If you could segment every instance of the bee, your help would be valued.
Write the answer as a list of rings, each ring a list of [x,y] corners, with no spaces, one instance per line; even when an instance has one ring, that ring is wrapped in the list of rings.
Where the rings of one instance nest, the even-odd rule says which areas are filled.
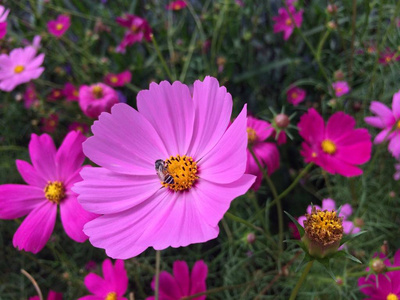
[[[166,162],[160,159],[159,159],[155,161],[155,169],[160,180],[161,181],[166,184],[174,184],[174,178],[169,174],[168,170],[168,166]]]

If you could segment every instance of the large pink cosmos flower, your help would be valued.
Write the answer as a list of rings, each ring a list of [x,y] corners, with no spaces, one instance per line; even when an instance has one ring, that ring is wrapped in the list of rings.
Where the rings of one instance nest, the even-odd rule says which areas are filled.
[[[126,47],[130,46],[138,42],[142,42],[144,40],[151,41],[151,37],[152,31],[147,21],[141,17],[131,14],[125,14],[125,17],[117,17],[116,20],[117,23],[122,26],[129,29],[126,31],[123,39],[116,49],[116,52],[125,53]]]
[[[287,96],[287,101],[295,106],[299,105],[302,101],[303,102],[306,96],[306,92],[305,90],[295,86],[291,86],[287,92],[286,94]]]
[[[77,300],[126,300],[128,299],[122,296],[127,292],[128,282],[128,277],[125,268],[123,260],[116,260],[114,267],[110,259],[107,259],[103,262],[102,267],[104,279],[98,275],[94,273],[90,273],[84,278],[84,283],[86,287],[92,295],[81,297]]]
[[[121,87],[130,82],[132,77],[131,71],[127,70],[117,74],[111,73],[109,73],[105,76],[104,81],[107,84],[113,87]]]
[[[267,138],[273,135],[274,129],[269,122],[249,116],[247,120],[248,147],[251,147],[257,158],[263,167],[267,166],[267,171],[269,175],[279,168],[279,162],[280,158],[278,148],[274,143],[264,142]],[[257,178],[252,188],[256,191],[260,186],[262,181],[263,175],[254,158],[249,150],[247,150],[247,160],[246,173],[255,175]]]
[[[338,112],[332,115],[325,126],[324,121],[319,113],[314,108],[310,108],[306,114],[302,115],[298,124],[299,132],[305,141],[302,144],[302,149],[301,153],[307,162],[313,162],[321,167],[326,171],[332,174],[339,174],[347,177],[360,175],[364,172],[356,166],[365,163],[370,160],[372,146],[371,137],[366,129],[353,129],[356,123],[354,118],[342,112]]]
[[[102,168],[86,168],[81,174],[84,180],[75,185],[74,189],[79,195],[79,201],[87,211],[104,215],[85,225],[84,231],[89,237],[91,243],[96,247],[105,248],[109,257],[125,259],[138,255],[150,246],[158,250],[204,242],[217,237],[219,232],[218,223],[228,209],[232,200],[246,192],[255,180],[254,176],[245,174],[247,138],[246,125],[246,107],[229,127],[232,108],[232,98],[224,87],[220,87],[217,79],[207,76],[203,82],[196,81],[192,98],[188,87],[179,82],[169,83],[164,81],[159,84],[151,83],[149,90],[140,91],[137,97],[137,111],[125,104],[117,104],[112,108],[111,113],[103,113],[92,127],[93,135],[83,145],[84,153]],[[158,165],[158,173],[155,168],[156,160],[164,160],[164,164]]]
[[[63,298],[63,297],[62,293],[58,293],[51,290],[50,289],[48,296],[47,295],[47,300],[62,300]],[[38,296],[32,296],[34,297],[30,297],[29,300],[40,300],[40,297]]]
[[[7,24],[6,20],[8,15],[10,11],[9,9],[5,9],[5,7],[1,5],[0,6],[0,39],[1,39],[6,35],[7,31]]]
[[[52,20],[47,23],[48,32],[53,35],[59,38],[60,37],[68,30],[71,24],[70,17],[67,15],[59,15],[56,20]]]
[[[395,300],[400,299],[400,271],[390,271],[383,274],[374,274],[359,278],[358,283],[361,292],[368,296],[368,300]],[[378,256],[377,252],[374,256],[384,260],[385,265],[388,267],[400,267],[400,249],[395,252],[393,264],[381,252]],[[369,269],[367,267],[367,272]]]
[[[400,158],[400,90],[394,94],[392,101],[392,110],[382,103],[377,101],[372,101],[370,107],[372,113],[376,114],[376,116],[368,117],[364,119],[366,123],[370,125],[378,128],[383,129],[374,139],[374,143],[378,144],[388,140],[390,141],[388,147],[389,150],[395,158]]]
[[[111,107],[115,104],[119,102],[118,95],[116,91],[110,87],[102,83],[97,83],[89,86],[83,84],[79,90],[79,104],[81,108],[85,115],[91,118],[96,118],[103,112],[110,112]]]
[[[37,79],[43,72],[45,68],[40,67],[43,62],[44,58],[44,54],[36,55],[37,52],[35,48],[31,46],[24,48],[18,48],[11,51],[9,55],[5,54],[0,55],[0,90],[8,92],[12,91],[17,85],[28,82],[33,79]]]
[[[274,33],[282,32],[283,30],[284,34],[284,40],[288,40],[291,35],[293,32],[295,27],[300,27],[302,23],[303,18],[302,17],[303,13],[303,9],[297,12],[294,6],[290,5],[289,6],[289,11],[285,8],[284,7],[280,8],[278,12],[278,16],[272,17],[275,22],[273,29]],[[290,15],[291,14],[293,18],[293,21]],[[294,19],[294,24],[293,22]]]
[[[13,219],[28,215],[15,233],[13,240],[13,245],[21,250],[37,253],[43,248],[49,239],[54,227],[58,205],[60,209],[61,220],[67,235],[76,242],[83,242],[88,238],[82,231],[84,224],[97,216],[83,210],[77,199],[77,195],[70,190],[74,183],[81,180],[79,173],[85,157],[82,151],[82,143],[86,138],[79,132],[70,132],[65,138],[60,147],[57,151],[52,139],[47,133],[40,136],[32,133],[29,149],[32,165],[25,161],[17,160],[16,165],[22,177],[28,185],[16,184],[8,184],[0,185],[0,219]]]
[[[208,273],[208,266],[201,260],[195,263],[190,274],[189,267],[185,261],[175,261],[173,265],[173,275],[165,271],[161,271],[159,279],[159,300],[179,300],[189,296],[204,292],[206,291],[206,280]],[[196,300],[205,300],[207,295],[203,295],[192,299]],[[155,285],[155,277],[150,285],[154,291]],[[153,300],[156,298],[153,296],[145,298],[147,300]]]

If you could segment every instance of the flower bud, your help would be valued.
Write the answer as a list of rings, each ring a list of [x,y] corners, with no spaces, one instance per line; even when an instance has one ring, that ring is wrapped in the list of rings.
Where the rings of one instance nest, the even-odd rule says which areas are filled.
[[[365,224],[363,219],[359,218],[355,218],[353,222],[355,226],[360,228],[364,226]]]
[[[333,4],[329,4],[327,7],[327,11],[328,13],[334,15],[332,14],[336,14],[338,9],[337,5]]]
[[[289,117],[285,114],[281,114],[283,113],[276,115],[274,119],[275,123],[278,128],[283,129],[287,128],[290,123],[290,121]]]
[[[247,238],[246,238],[248,243],[251,244],[253,244],[256,240],[256,235],[252,232],[247,234]]]
[[[374,259],[370,261],[370,268],[372,269],[374,273],[379,274],[384,273],[386,269],[386,266],[383,260],[379,258],[374,258]]]
[[[336,284],[339,286],[343,286],[344,283],[343,278],[342,278],[338,276],[337,278],[336,276]]]
[[[381,246],[381,252],[386,256],[388,256],[389,252],[389,245],[387,241],[385,240]]]

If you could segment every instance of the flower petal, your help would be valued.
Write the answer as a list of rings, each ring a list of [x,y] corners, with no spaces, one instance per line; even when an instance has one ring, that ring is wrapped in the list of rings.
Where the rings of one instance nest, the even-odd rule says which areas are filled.
[[[173,273],[176,280],[179,286],[180,292],[180,294],[184,296],[187,295],[192,295],[190,294],[189,293],[190,286],[189,277],[189,269],[187,263],[184,261],[175,261],[173,265]]]
[[[48,181],[54,181],[58,179],[57,176],[55,158],[56,152],[56,148],[52,139],[48,134],[43,134],[39,136],[32,134],[31,139],[29,145],[29,151],[31,159],[33,166],[36,170],[39,175]]]
[[[306,141],[311,144],[315,144],[319,143],[324,139],[324,135],[325,127],[324,121],[319,113],[312,107],[308,112],[301,116],[299,123],[298,122],[299,133],[303,138]]]
[[[108,282],[98,275],[93,273],[89,273],[84,279],[84,283],[89,292],[92,293],[98,297],[103,297],[100,299],[104,299],[104,298],[110,290],[110,285]]]
[[[371,112],[377,115],[387,127],[390,127],[395,123],[395,119],[391,110],[384,104],[380,102],[376,101],[372,101],[370,107]]]
[[[206,291],[206,280],[208,273],[208,266],[203,262],[205,261],[200,260],[195,263],[192,269],[191,276],[191,282],[190,295],[192,295]],[[204,295],[196,298],[194,298],[198,300],[202,300],[206,299],[206,295]]]
[[[349,132],[352,131],[355,126],[356,123],[354,118],[340,111],[333,114],[329,119],[327,123],[326,130],[326,138],[331,139],[329,140],[335,141],[345,135]]]
[[[16,160],[16,165],[19,172],[26,183],[30,185],[38,187],[42,189],[46,186],[47,182],[47,180],[45,179],[40,175],[38,173],[32,165],[25,161],[20,160]]]
[[[264,142],[265,143],[259,143],[255,145],[253,149],[255,154],[264,166],[268,167],[267,168],[268,175],[270,175],[274,172],[279,168],[280,161],[280,157],[278,149],[276,145],[272,143],[268,143]]]
[[[393,95],[392,104],[392,106],[393,114],[396,119],[400,119],[400,91],[399,91]]]

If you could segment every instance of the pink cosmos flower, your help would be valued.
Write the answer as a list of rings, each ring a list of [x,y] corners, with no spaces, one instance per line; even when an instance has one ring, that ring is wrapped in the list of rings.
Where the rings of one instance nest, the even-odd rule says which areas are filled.
[[[91,118],[96,118],[103,112],[110,112],[111,107],[118,102],[118,95],[116,91],[107,85],[101,83],[97,83],[89,86],[85,85],[80,87],[79,92],[79,104],[81,108],[85,115]]]
[[[81,174],[84,180],[75,185],[74,189],[79,195],[79,201],[86,210],[103,216],[86,224],[84,230],[95,247],[104,248],[110,257],[125,259],[138,255],[149,247],[159,250],[172,246],[177,247],[204,242],[217,237],[219,232],[218,223],[228,209],[232,200],[246,192],[255,180],[254,176],[245,174],[247,138],[246,127],[246,107],[228,128],[233,107],[232,98],[224,87],[220,87],[217,79],[207,76],[203,82],[196,81],[192,98],[188,86],[177,81],[172,84],[164,81],[159,84],[151,83],[149,89],[139,92],[137,99],[138,111],[122,103],[113,106],[110,113],[103,113],[92,127],[93,136],[84,143],[84,154],[102,168],[87,168]]]
[[[395,158],[400,158],[400,91],[394,94],[392,101],[392,110],[382,103],[377,101],[372,101],[370,107],[372,113],[376,114],[376,116],[368,117],[364,119],[366,123],[377,128],[384,129],[375,137],[374,142],[375,144],[379,144],[385,141],[389,140],[388,150],[389,150]]]
[[[6,35],[7,31],[7,24],[6,20],[8,15],[10,11],[9,9],[5,9],[5,7],[1,5],[0,6],[0,39],[1,39]]]
[[[358,283],[360,290],[363,294],[367,295],[369,300],[395,300],[400,298],[400,271],[390,271],[383,274],[374,274],[359,278]],[[381,254],[376,253],[374,256],[384,260],[385,265],[388,267],[396,267],[400,266],[400,250],[397,250],[395,254],[393,263],[391,263],[389,259],[386,258],[384,254],[380,253]],[[367,272],[369,269],[367,267]]]
[[[43,62],[44,58],[44,54],[36,55],[36,49],[31,46],[24,48],[17,48],[11,51],[9,55],[5,54],[0,55],[0,90],[8,92],[12,91],[17,85],[28,82],[33,79],[37,79],[43,72],[45,68],[40,67]]]
[[[268,174],[270,175],[279,168],[279,162],[280,158],[277,146],[273,143],[265,142],[265,140],[273,134],[274,130],[272,126],[269,122],[249,116],[248,115],[247,122],[248,146],[252,148],[257,158],[263,167],[267,167]],[[249,149],[247,152],[247,160],[246,173],[255,175],[257,178],[252,188],[257,191],[262,182],[263,174],[256,162]]]
[[[193,265],[191,275],[189,272],[189,267],[185,261],[175,261],[173,265],[173,275],[165,271],[161,271],[159,278],[159,300],[179,300],[189,296],[204,292],[206,291],[206,280],[208,273],[208,268],[204,261],[200,260]],[[206,294],[192,299],[199,300],[206,300]],[[152,279],[151,286],[154,291],[155,285],[155,278]],[[155,300],[154,296],[145,298],[147,300]]]
[[[296,106],[302,102],[303,102],[306,96],[306,91],[298,87],[294,86],[293,86],[291,87],[290,87],[286,94],[287,96],[287,101],[295,106]]]
[[[110,73],[105,76],[104,81],[107,84],[113,87],[121,87],[130,82],[132,76],[130,71],[128,70],[127,70],[117,74]]]
[[[187,3],[185,1],[181,0],[177,0],[169,3],[166,8],[168,10],[173,10],[177,11],[187,7]]]
[[[57,127],[58,125],[59,117],[57,113],[52,113],[54,114],[50,114],[48,117],[44,118],[41,119],[42,126],[41,128],[42,132],[49,133],[53,133]]]
[[[103,274],[104,278],[94,273],[90,273],[84,278],[84,283],[89,292],[93,294],[87,296],[81,297],[77,300],[129,300],[122,296],[127,292],[128,282],[128,277],[125,268],[123,260],[116,260],[114,267],[110,259],[106,259],[102,265]]]
[[[332,84],[332,88],[334,89],[336,98],[337,97],[340,97],[350,92],[350,88],[347,82],[345,81],[338,81],[333,83]]]
[[[397,51],[393,51],[389,48],[387,49],[381,53],[379,60],[379,63],[383,65],[387,65],[395,61],[396,61],[400,60],[400,56]]]
[[[67,31],[71,24],[70,17],[67,15],[59,15],[56,20],[52,20],[47,23],[48,32],[58,38],[60,37]]]
[[[298,124],[299,132],[305,141],[302,144],[302,149],[301,153],[307,162],[313,162],[331,174],[338,174],[348,177],[361,175],[363,171],[355,166],[365,163],[370,160],[372,146],[371,137],[366,129],[353,129],[356,123],[354,118],[342,112],[338,112],[332,115],[325,126],[324,121],[319,113],[314,108],[310,108],[306,114],[302,115]]]
[[[26,89],[23,95],[24,105],[24,107],[28,109],[34,105],[38,105],[39,104],[39,100],[37,96],[37,92],[36,91],[35,86],[33,83],[29,83],[26,87]]]
[[[273,30],[274,30],[274,33],[282,32],[283,30],[284,34],[284,40],[288,40],[291,35],[293,32],[295,27],[300,27],[302,23],[302,20],[303,10],[301,10],[297,12],[294,6],[290,5],[289,6],[289,13],[286,8],[283,7],[279,9],[278,13],[279,15],[272,18],[275,22]],[[294,24],[291,17],[290,14],[292,15],[294,22]]]
[[[52,89],[50,93],[47,97],[48,101],[55,101],[60,99],[63,98],[64,94],[63,96],[63,90],[59,89]]]
[[[72,122],[68,127],[68,131],[79,131],[85,134],[89,132],[89,126],[87,124],[83,123],[76,122]]]
[[[131,14],[127,14],[123,17],[117,17],[116,22],[120,25],[129,29],[125,33],[124,37],[120,44],[116,49],[116,52],[125,53],[126,47],[130,46],[137,42],[141,42],[144,40],[151,41],[151,37],[152,31],[147,21],[141,17]]]
[[[62,293],[58,293],[51,290],[50,290],[48,295],[47,300],[62,300],[63,298],[63,297]],[[29,300],[40,300],[40,297],[38,296],[32,296],[34,297],[30,297]]]
[[[18,228],[13,239],[13,245],[21,250],[37,253],[43,248],[49,239],[54,227],[58,206],[60,210],[61,220],[66,233],[73,241],[84,242],[87,238],[82,229],[84,224],[97,216],[83,210],[77,199],[77,195],[70,190],[74,183],[81,180],[79,173],[85,157],[82,151],[82,142],[86,139],[80,132],[70,132],[65,138],[60,147],[57,151],[52,139],[47,133],[40,136],[32,133],[29,149],[32,165],[24,161],[17,160],[16,165],[22,177],[28,185],[16,184],[8,184],[0,185],[0,219],[13,219],[28,215]]]
[[[79,101],[79,92],[77,88],[72,84],[68,82],[68,83],[65,84],[63,91],[63,93],[68,101]]]

